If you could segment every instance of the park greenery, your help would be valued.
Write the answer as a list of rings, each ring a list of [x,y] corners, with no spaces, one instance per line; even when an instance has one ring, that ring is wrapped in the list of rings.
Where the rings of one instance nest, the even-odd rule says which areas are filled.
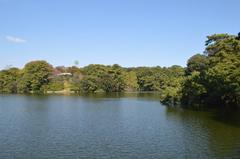
[[[76,66],[68,67],[60,66],[54,67],[45,61],[34,61],[27,63],[23,69],[13,68],[4,69],[0,71],[0,93],[52,93],[56,92],[81,93],[108,92],[126,92],[149,91],[159,92],[159,97],[162,103],[169,105],[181,105],[187,107],[213,107],[236,108],[240,108],[240,35],[219,34],[215,34],[207,37],[206,46],[205,51],[201,54],[197,54],[191,57],[187,62],[187,68],[175,65],[170,67],[136,67],[128,68],[122,67],[116,64],[109,66],[97,64],[92,64],[82,68]]]

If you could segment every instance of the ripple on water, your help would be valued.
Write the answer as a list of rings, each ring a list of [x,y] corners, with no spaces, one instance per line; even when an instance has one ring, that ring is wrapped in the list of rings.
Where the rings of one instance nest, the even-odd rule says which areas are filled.
[[[210,158],[238,158],[240,155],[240,129],[239,127],[216,120],[210,117],[209,113],[203,112],[197,112],[164,107],[159,102],[153,98],[137,97],[121,97],[115,98],[111,97],[107,98],[103,97],[70,97],[57,96],[47,97],[15,96],[0,96],[0,159],[8,158],[27,159],[34,158],[38,159],[47,158],[88,158],[113,159],[146,158],[150,159],[163,158],[201,158],[205,159]]]

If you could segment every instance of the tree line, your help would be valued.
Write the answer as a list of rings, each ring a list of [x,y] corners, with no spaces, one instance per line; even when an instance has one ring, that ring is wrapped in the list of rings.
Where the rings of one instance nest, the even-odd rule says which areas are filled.
[[[82,68],[76,66],[68,67],[61,66],[55,67],[45,61],[32,61],[26,64],[23,69],[13,68],[4,69],[0,71],[0,93],[45,93],[66,90],[77,93],[111,92],[140,91],[155,91],[159,92],[161,102],[168,105],[181,105],[189,107],[203,107],[205,106],[235,108],[240,108],[240,35],[219,34],[215,34],[207,37],[206,46],[204,53],[193,55],[187,62],[187,67],[184,68],[176,65],[169,67],[138,67],[126,68],[116,64],[110,66],[97,64],[92,64]]]

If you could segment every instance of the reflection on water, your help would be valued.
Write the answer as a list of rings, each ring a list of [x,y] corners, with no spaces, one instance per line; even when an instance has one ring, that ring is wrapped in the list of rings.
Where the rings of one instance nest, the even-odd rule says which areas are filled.
[[[0,158],[23,158],[27,159],[34,158],[101,158],[117,159],[142,158],[212,158],[239,158],[240,154],[240,122],[238,113],[229,117],[215,112],[200,112],[162,106],[158,99],[159,94],[143,93],[116,93],[114,94],[95,94],[76,96],[31,96],[9,95],[0,95]]]
[[[167,108],[166,111],[167,117],[174,121],[179,123],[183,128],[186,137],[191,136],[196,140],[192,144],[193,147],[194,143],[199,143],[207,140],[208,144],[204,147],[208,149],[214,153],[212,157],[223,158],[240,158],[240,129],[239,125],[240,121],[239,118],[239,114],[235,113],[230,116],[225,115],[220,117],[219,112],[201,112],[181,109],[179,108]],[[233,120],[230,122],[231,119],[235,119]],[[201,145],[196,145],[199,146]]]

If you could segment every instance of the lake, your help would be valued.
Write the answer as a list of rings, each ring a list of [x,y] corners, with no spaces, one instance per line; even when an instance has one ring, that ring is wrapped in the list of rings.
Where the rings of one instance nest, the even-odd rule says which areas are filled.
[[[75,159],[137,159],[181,158],[179,159],[194,158],[210,159],[219,158],[240,158],[240,123],[238,116],[231,116],[228,118],[223,118],[217,113],[211,112],[193,111],[163,106],[158,99],[158,95],[154,94],[136,94],[121,94],[77,96],[35,96],[13,95],[0,95],[0,158],[3,159],[64,159],[68,158]]]

